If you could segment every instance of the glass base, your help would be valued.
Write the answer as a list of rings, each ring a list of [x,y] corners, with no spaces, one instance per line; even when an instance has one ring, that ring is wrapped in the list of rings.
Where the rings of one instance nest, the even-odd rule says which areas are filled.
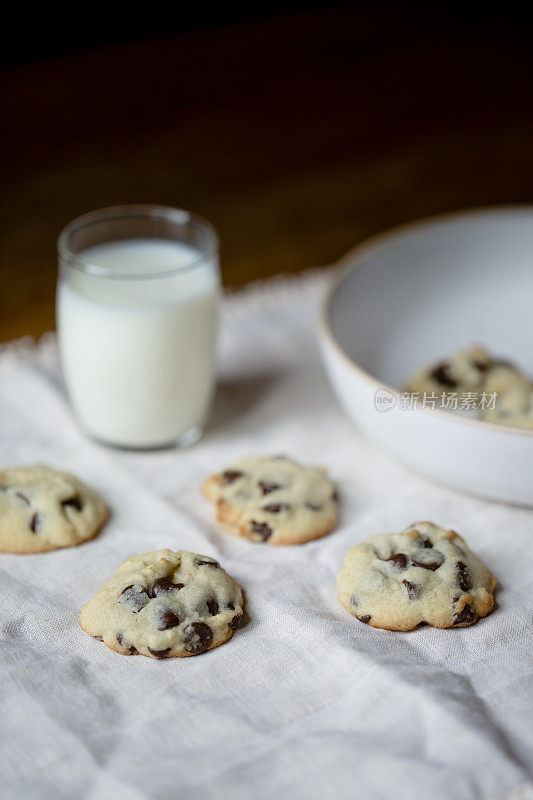
[[[173,449],[187,449],[199,441],[203,434],[203,428],[199,426],[193,426],[185,432],[179,435],[178,437],[168,441],[150,444],[126,444],[103,439],[84,429],[87,436],[95,442],[103,446],[124,451],[139,452],[146,452]]]

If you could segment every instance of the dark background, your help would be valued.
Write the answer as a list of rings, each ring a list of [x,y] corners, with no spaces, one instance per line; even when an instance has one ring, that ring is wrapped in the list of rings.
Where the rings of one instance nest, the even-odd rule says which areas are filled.
[[[210,218],[221,234],[223,275],[226,285],[239,285],[257,278],[331,263],[359,241],[390,226],[422,216],[472,206],[532,201],[533,189],[532,28],[518,5],[390,3],[257,3],[250,9],[204,6],[170,11],[162,7],[75,7],[50,20],[50,9],[14,8],[20,19],[6,26],[2,96],[3,173],[2,260],[0,275],[0,340],[53,328],[56,234],[71,218],[91,209],[123,202],[156,202],[189,208]]]

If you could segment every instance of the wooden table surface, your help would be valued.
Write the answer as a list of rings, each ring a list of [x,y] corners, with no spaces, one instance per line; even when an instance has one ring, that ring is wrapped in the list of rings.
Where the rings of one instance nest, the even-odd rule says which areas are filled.
[[[532,55],[529,35],[519,21],[471,14],[467,18],[434,10],[423,17],[418,7],[358,3],[126,44],[8,68],[3,77],[4,195],[0,281],[0,341],[53,328],[56,234],[72,218],[91,209],[126,202],[154,202],[190,208],[208,217],[221,232],[224,283],[238,286],[256,278],[330,263],[366,237],[394,225],[429,214],[477,205],[528,202],[533,198],[533,106],[531,100]]]

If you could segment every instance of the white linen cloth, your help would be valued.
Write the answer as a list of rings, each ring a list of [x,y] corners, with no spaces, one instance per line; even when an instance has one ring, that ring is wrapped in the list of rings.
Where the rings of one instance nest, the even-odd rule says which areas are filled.
[[[12,342],[0,354],[0,464],[44,463],[73,472],[98,490],[112,508],[112,517],[97,539],[78,547],[37,555],[0,555],[1,712],[0,717],[0,796],[20,800],[143,800],[147,799],[318,800],[530,800],[533,796],[532,622],[533,618],[533,512],[462,495],[417,476],[360,437],[336,404],[321,366],[316,343],[316,319],[329,273],[314,273],[298,279],[276,280],[227,297],[223,306],[220,386],[209,427],[202,441],[188,451],[120,452],[94,444],[81,433],[71,415],[62,382],[54,337],[48,336],[38,345]],[[217,558],[245,590],[250,622],[225,645],[199,657],[163,660],[120,656],[85,634],[76,624],[80,609],[128,556],[165,547],[190,550]],[[352,618],[336,600],[336,575],[347,550],[356,542],[379,532],[396,532],[420,518],[458,529],[500,581],[496,612],[470,629],[440,630],[427,627],[406,634],[375,630]],[[304,462],[328,464],[342,497],[342,519],[338,530],[318,542],[286,548],[251,543],[218,531],[198,487],[205,476],[243,454],[290,454]]]

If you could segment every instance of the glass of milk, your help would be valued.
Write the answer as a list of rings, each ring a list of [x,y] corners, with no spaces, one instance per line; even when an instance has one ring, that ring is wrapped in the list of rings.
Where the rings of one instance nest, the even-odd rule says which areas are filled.
[[[56,318],[64,374],[73,409],[82,427],[92,437],[109,445],[138,449],[189,445],[200,439],[214,389],[217,310],[220,283],[217,234],[209,223],[188,211],[149,205],[133,205],[102,209],[77,218],[65,228],[58,239],[59,269]]]

